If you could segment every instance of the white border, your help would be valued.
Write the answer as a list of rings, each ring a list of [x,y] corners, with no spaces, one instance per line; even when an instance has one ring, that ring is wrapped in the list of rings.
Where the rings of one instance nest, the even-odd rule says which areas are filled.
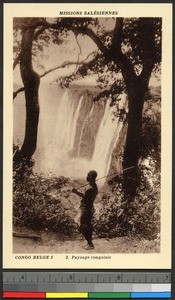
[[[3,248],[3,268],[49,268],[53,269],[58,268],[101,268],[105,269],[122,268],[137,268],[162,269],[171,267],[171,241],[172,179],[172,4],[120,4],[109,3],[103,4],[70,4],[66,3],[58,4],[47,3],[41,4],[34,4],[6,3],[4,6],[4,104],[4,119],[3,164],[4,162],[3,176],[4,180],[3,185]],[[47,260],[15,260],[15,254],[12,253],[12,151],[13,123],[13,101],[12,97],[13,91],[13,75],[12,66],[13,62],[12,53],[12,25],[13,17],[58,17],[60,11],[72,11],[83,10],[94,11],[118,11],[118,15],[113,17],[163,17],[163,23],[162,63],[162,140],[161,161],[162,165],[161,172],[161,252],[154,254],[110,254],[112,260],[88,261],[81,260],[81,262],[70,260],[66,260],[64,254],[53,254],[53,259]],[[98,17],[96,14],[92,17]]]

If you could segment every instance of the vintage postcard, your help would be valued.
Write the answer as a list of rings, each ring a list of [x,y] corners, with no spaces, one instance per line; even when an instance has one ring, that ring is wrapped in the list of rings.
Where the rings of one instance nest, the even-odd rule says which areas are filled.
[[[172,145],[172,4],[93,4],[5,3],[4,8],[4,109],[3,179],[3,268],[48,268],[52,269],[89,268],[103,269],[132,268],[167,269],[171,267]]]

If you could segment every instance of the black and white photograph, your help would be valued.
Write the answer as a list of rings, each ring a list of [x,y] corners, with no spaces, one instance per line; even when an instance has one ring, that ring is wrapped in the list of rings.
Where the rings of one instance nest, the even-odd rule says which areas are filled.
[[[41,14],[16,15],[12,16],[12,36],[11,47],[13,58],[12,86],[12,135],[11,148],[13,144],[11,161],[12,167],[12,191],[11,216],[12,254],[19,260],[34,254],[47,255],[64,254],[65,259],[70,260],[72,253],[91,256],[96,261],[102,259],[107,262],[112,254],[145,254],[161,254],[162,244],[161,232],[164,223],[162,214],[166,212],[165,218],[169,219],[170,199],[167,193],[167,211],[162,212],[162,204],[165,200],[162,194],[165,187],[162,178],[166,172],[162,173],[162,157],[166,159],[169,166],[171,150],[162,156],[163,138],[164,127],[163,118],[164,101],[171,103],[171,99],[164,99],[165,72],[163,70],[164,63],[162,49],[164,32],[162,14],[129,16],[129,12],[124,16],[115,4],[113,8],[99,5],[98,9],[91,7],[79,8],[63,6],[55,10],[55,15]],[[167,88],[171,90],[171,80],[166,82]],[[167,147],[172,146],[169,139]]]

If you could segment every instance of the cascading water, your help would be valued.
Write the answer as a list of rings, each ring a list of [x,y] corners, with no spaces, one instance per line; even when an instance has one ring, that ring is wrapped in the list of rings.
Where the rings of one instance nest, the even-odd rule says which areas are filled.
[[[109,171],[111,161],[112,153],[120,134],[123,124],[118,117],[114,117],[115,108],[110,106],[110,101],[101,100],[94,103],[92,99],[95,92],[89,87],[71,87],[70,89],[62,90],[55,84],[51,85],[43,81],[40,87],[40,114],[38,132],[37,148],[33,157],[35,161],[34,172],[60,176],[66,176],[74,178],[85,178],[87,172],[91,169],[97,170],[99,177],[107,175]],[[125,97],[123,99],[125,103]]]
[[[96,140],[95,147],[93,155],[91,164],[93,169],[97,165],[101,175],[102,176],[107,175],[109,170],[111,159],[112,153],[115,146],[121,129],[123,125],[123,123],[118,119],[120,118],[114,118],[115,107],[110,107],[110,101],[108,100],[106,104],[105,112],[99,128]]]
[[[57,119],[55,129],[55,135],[53,141],[63,152],[67,152],[72,150],[74,143],[77,121],[82,103],[83,96],[78,100],[80,101],[74,101],[74,99],[70,97],[69,91],[67,90],[66,90],[60,101],[59,105],[58,106]]]
[[[81,144],[83,137],[84,129],[88,126],[88,122],[90,119],[92,115],[94,108],[94,101],[93,104],[89,114],[87,114],[87,118],[86,116],[84,123],[83,121],[83,126],[81,131],[80,140],[79,138],[78,153],[78,157],[80,157],[81,145]],[[80,101],[81,103],[81,98]]]

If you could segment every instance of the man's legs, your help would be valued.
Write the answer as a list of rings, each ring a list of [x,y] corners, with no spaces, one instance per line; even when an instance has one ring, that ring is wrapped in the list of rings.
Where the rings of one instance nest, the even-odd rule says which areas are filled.
[[[81,232],[87,241],[88,243],[89,249],[93,249],[94,247],[93,243],[92,242],[92,230],[91,219],[86,220],[86,224],[85,222],[82,221],[85,221],[85,220],[81,218],[81,223],[80,228]]]
[[[92,239],[92,225],[91,224],[87,224],[86,229],[84,233],[86,234],[84,235],[89,245],[93,246]]]

